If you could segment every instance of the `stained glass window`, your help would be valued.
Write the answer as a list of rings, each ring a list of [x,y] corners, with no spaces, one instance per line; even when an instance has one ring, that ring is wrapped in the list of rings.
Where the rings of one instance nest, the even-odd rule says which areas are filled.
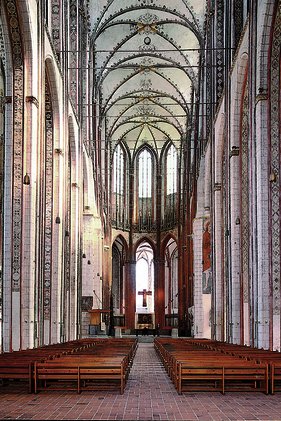
[[[112,205],[112,223],[115,227],[124,229],[126,224],[127,217],[126,202],[127,202],[126,197],[127,192],[126,189],[126,167],[125,152],[122,146],[118,144],[114,152],[113,159],[112,187],[113,188]]]
[[[164,165],[165,171],[165,175],[162,186],[163,190],[163,205],[162,209],[163,221],[163,226],[166,228],[172,228],[176,224],[177,218],[177,202],[178,166],[177,151],[174,145],[172,143],[167,150],[165,157],[165,161]]]
[[[172,145],[171,145],[168,150],[167,154],[166,167],[167,187],[166,189],[167,195],[172,194],[177,192],[177,153],[176,148]]]
[[[136,199],[136,223],[139,231],[151,231],[154,227],[154,215],[155,199],[154,190],[155,192],[154,171],[155,166],[154,163],[154,157],[147,147],[138,154],[136,164],[136,187],[135,185],[136,191],[135,195]]]
[[[138,176],[139,182],[139,187],[138,189],[140,198],[151,198],[152,194],[152,157],[150,152],[146,149],[144,149],[140,154],[138,159],[139,163],[139,172]]]
[[[118,144],[116,148],[114,153],[113,164],[113,192],[119,194],[124,194],[124,153],[120,145]]]

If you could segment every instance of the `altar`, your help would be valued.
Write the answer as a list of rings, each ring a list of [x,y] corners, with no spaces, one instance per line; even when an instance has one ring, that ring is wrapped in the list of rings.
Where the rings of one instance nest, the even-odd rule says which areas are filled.
[[[143,336],[153,335],[154,336],[158,335],[159,337],[159,332],[157,332],[157,329],[153,328],[149,328],[146,327],[142,328],[137,328],[135,329],[136,333],[136,336],[142,335]]]
[[[148,331],[153,332],[151,331],[155,330],[155,317],[154,313],[148,313],[142,312],[144,313],[136,313],[135,316],[135,326],[136,334]]]

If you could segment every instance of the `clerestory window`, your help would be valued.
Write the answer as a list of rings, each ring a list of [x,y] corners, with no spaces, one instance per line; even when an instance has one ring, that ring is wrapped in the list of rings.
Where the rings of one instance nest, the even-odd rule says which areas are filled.
[[[126,185],[126,167],[125,152],[122,146],[119,143],[115,149],[113,156],[112,187],[113,194],[112,195],[112,223],[116,228],[120,228],[124,229],[126,225],[127,218],[127,214],[126,203],[127,203],[126,196],[127,192]]]

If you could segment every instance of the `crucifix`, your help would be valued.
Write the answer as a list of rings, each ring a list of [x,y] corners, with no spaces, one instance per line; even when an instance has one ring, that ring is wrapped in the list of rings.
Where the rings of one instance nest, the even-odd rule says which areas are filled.
[[[152,295],[152,291],[148,291],[145,289],[142,290],[144,291],[138,291],[138,295],[143,295],[143,302],[142,307],[147,307],[147,295]]]

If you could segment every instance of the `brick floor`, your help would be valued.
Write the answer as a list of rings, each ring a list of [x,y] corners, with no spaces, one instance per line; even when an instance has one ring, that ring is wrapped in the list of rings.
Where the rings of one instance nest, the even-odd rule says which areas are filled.
[[[37,395],[27,393],[17,389],[8,391],[6,388],[0,387],[0,419],[55,420],[175,420],[199,420],[203,421],[220,420],[281,420],[281,394],[265,396],[261,393],[228,393],[224,396],[219,393],[186,393],[178,395],[154,351],[152,343],[140,343],[136,355],[127,385],[123,396],[116,392],[83,392],[79,395],[73,392],[42,392]]]

